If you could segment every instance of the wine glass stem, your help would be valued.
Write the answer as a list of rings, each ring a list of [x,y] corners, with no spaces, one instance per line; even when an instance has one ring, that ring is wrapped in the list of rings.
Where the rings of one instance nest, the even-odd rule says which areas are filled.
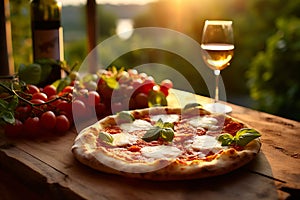
[[[216,77],[216,81],[215,92],[215,102],[216,104],[219,100],[219,82],[220,70],[214,70],[214,73]]]

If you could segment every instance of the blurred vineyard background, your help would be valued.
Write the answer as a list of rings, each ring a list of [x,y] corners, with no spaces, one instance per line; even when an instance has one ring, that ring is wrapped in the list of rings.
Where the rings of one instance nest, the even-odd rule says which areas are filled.
[[[184,33],[200,43],[202,29],[205,19],[228,19],[234,21],[235,41],[235,55],[231,66],[222,72],[222,76],[226,89],[227,101],[299,121],[300,117],[300,0],[246,0],[185,0],[160,0],[144,5],[119,5],[97,4],[98,36],[99,43],[116,33],[118,23],[124,19],[133,24],[134,28],[143,27],[164,27]],[[178,71],[189,80],[196,93],[208,96],[208,91],[202,79],[187,78],[196,70],[183,58],[170,52],[152,49],[143,49],[129,52],[112,62],[111,66],[130,68],[147,63],[160,63],[173,68]],[[77,6],[64,6],[62,13],[62,23],[64,30],[65,59],[69,65],[80,64],[87,55],[86,16],[84,4]],[[22,63],[27,64],[32,62],[29,2],[21,0],[12,0],[10,3],[14,60],[16,68]],[[176,41],[168,41],[169,38],[163,38],[168,44]],[[181,85],[175,84],[175,88],[181,89]],[[164,76],[168,76],[167,72],[161,72]],[[137,42],[145,42],[142,38]]]

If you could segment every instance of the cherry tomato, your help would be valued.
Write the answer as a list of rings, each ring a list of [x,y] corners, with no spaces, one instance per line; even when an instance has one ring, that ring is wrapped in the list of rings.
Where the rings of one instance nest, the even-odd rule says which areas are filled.
[[[62,93],[72,93],[74,88],[73,86],[66,86],[62,91]]]
[[[57,105],[58,110],[61,111],[68,113],[70,115],[72,115],[72,104],[67,102],[67,101],[62,100],[58,102]]]
[[[16,119],[15,120],[15,124],[11,125],[13,124],[7,124],[4,129],[4,132],[7,137],[19,137],[21,136],[23,131],[23,127],[24,127],[22,122],[20,120]]]
[[[86,116],[87,112],[87,110],[86,106],[83,101],[79,100],[74,100],[72,104],[72,110],[74,115],[75,113],[75,115],[80,117],[81,116]]]
[[[134,98],[136,108],[144,108],[148,107],[148,95],[144,93],[138,93]]]
[[[55,127],[57,131],[62,133],[67,131],[67,129],[68,131],[70,127],[70,123],[68,119],[65,115],[60,115],[56,117],[56,123]]]
[[[169,93],[169,89],[168,88],[164,86],[160,86],[160,91],[167,97]]]
[[[43,105],[35,106],[31,108],[31,110],[36,116],[40,116],[44,110],[47,110],[47,105],[45,104],[42,103],[45,103],[46,102],[40,99],[33,99],[29,101],[34,104],[44,104]]]
[[[160,83],[161,88],[162,87],[167,87],[165,88],[169,89],[173,87],[173,82],[171,80],[167,79],[166,79],[164,80]]]
[[[95,107],[96,113],[98,117],[100,116],[104,116],[106,111],[106,107],[104,103],[98,103],[100,104],[96,104]]]
[[[28,84],[27,87],[27,92],[30,94],[32,94],[40,92],[39,88],[38,87],[34,85]]]
[[[55,128],[56,122],[56,118],[55,114],[51,111],[47,111],[45,112],[41,115],[40,120],[42,127],[50,130]]]
[[[39,93],[35,93],[32,95],[32,99],[39,99],[44,101],[45,103],[48,99],[48,98],[46,94],[42,92],[37,92]]]
[[[30,117],[25,120],[24,125],[25,131],[27,136],[34,137],[38,136],[38,135],[40,131],[40,119],[37,117]]]
[[[31,107],[29,106],[18,106],[15,111],[15,118],[20,119],[22,121],[23,121],[28,118],[29,114],[31,110]]]
[[[98,92],[94,91],[89,91],[88,94],[88,100],[87,102],[89,106],[94,107],[96,107],[94,106],[100,103],[100,96]]]
[[[34,104],[41,104],[45,103],[45,101],[40,99],[31,99],[30,102]]]
[[[56,100],[52,102],[51,101],[51,105],[56,106],[61,103],[62,100],[61,99],[57,99],[59,96],[57,95],[53,95],[49,97],[48,96],[48,101],[50,101],[56,99]]]
[[[124,108],[124,104],[123,106],[121,102],[115,102],[111,104],[113,105],[111,106],[112,108],[112,112],[116,113],[122,111]]]
[[[52,85],[48,85],[44,87],[43,90],[43,94],[44,92],[47,96],[48,97],[53,96],[51,95],[56,95],[57,93],[57,92],[56,88]]]

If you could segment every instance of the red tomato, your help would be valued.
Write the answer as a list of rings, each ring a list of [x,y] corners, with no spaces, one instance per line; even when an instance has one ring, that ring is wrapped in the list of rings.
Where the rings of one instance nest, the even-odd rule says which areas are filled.
[[[57,105],[57,107],[59,110],[60,111],[66,112],[67,113],[71,115],[72,113],[72,104],[67,102],[68,101],[61,100]]]
[[[38,136],[39,133],[41,129],[40,128],[40,119],[37,117],[30,118],[32,117],[30,117],[25,120],[24,125],[25,131],[27,136],[34,137]]]
[[[95,107],[96,112],[97,116],[104,116],[106,111],[106,107],[104,103],[98,103],[100,104],[96,104]]]
[[[47,105],[42,103],[45,103],[43,100],[39,99],[33,99],[29,101],[34,104],[44,104],[42,105],[32,107],[31,111],[37,116],[41,115],[44,110],[47,110]]]
[[[6,136],[11,137],[19,137],[21,136],[23,131],[23,127],[24,127],[22,122],[20,120],[16,119],[14,125],[10,124],[7,124],[4,129],[4,132]]]
[[[39,99],[44,101],[45,103],[48,99],[48,98],[46,94],[42,92],[37,92],[39,93],[35,93],[32,95],[32,99]]]
[[[87,102],[89,106],[96,107],[94,106],[100,103],[100,96],[98,92],[94,91],[89,91],[88,94],[88,100]]]
[[[76,101],[73,101],[72,105],[72,109],[73,113],[77,116],[86,116],[87,110],[86,106],[83,101],[79,100],[74,100]]]
[[[56,118],[55,114],[51,111],[47,111],[41,115],[40,120],[42,127],[43,127],[50,130],[55,128],[56,122]]]
[[[27,87],[27,92],[30,94],[32,94],[40,92],[39,88],[38,87],[34,85],[28,84]]]
[[[61,103],[62,100],[61,99],[57,99],[56,98],[60,97],[57,95],[53,95],[49,97],[48,100],[49,101],[54,100],[52,99],[56,99],[56,100],[52,102],[51,101],[51,105],[56,106]]]
[[[48,85],[44,87],[43,90],[43,94],[44,92],[47,96],[48,97],[53,96],[51,95],[56,95],[57,93],[57,92],[56,88],[52,85]]]
[[[15,118],[19,119],[23,121],[28,118],[29,114],[31,110],[31,107],[29,106],[18,106],[15,111]]]
[[[168,88],[164,86],[160,86],[160,91],[167,97],[169,93],[169,89]]]
[[[171,80],[167,79],[163,80],[160,84],[160,86],[167,87],[165,88],[169,89],[173,87],[173,82]]]
[[[45,101],[40,99],[34,99],[30,100],[31,103],[36,104],[41,104],[45,103]]]
[[[74,88],[73,86],[66,86],[62,91],[62,93],[72,93]]]
[[[110,107],[112,107],[112,111],[115,113],[122,111],[124,108],[124,104],[123,106],[121,102],[115,102],[111,104],[113,105]]]
[[[138,93],[134,98],[135,103],[135,107],[138,108],[144,108],[148,107],[148,95],[144,93]]]
[[[70,127],[70,123],[68,119],[65,115],[60,115],[56,117],[56,123],[55,127],[57,131],[62,133],[67,131],[67,129],[68,131]]]

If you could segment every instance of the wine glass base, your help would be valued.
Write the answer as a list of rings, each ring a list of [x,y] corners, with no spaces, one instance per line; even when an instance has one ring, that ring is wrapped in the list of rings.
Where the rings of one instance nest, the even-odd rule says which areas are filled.
[[[212,103],[210,104],[206,104],[202,107],[205,107],[203,108],[213,113],[228,113],[232,112],[232,108],[230,106],[220,103]]]

